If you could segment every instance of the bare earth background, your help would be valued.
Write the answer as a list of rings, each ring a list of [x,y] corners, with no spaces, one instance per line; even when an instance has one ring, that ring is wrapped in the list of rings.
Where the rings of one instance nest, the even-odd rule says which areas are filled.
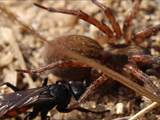
[[[0,0],[0,4],[5,6],[17,15],[19,19],[28,25],[33,27],[34,29],[48,40],[52,40],[59,36],[65,35],[76,34],[88,36],[92,38],[96,38],[99,32],[94,26],[90,25],[83,21],[79,20],[75,17],[68,15],[61,14],[55,13],[50,13],[34,6],[33,3],[36,2],[48,6],[57,8],[80,9],[95,17],[97,19],[101,20],[105,17],[100,12],[99,8],[92,3],[88,0]],[[43,48],[43,43],[38,39],[31,33],[25,30],[21,25],[16,22],[10,17],[6,16],[1,10],[0,13],[0,83],[5,82],[9,82],[22,88],[30,88],[34,87],[41,86],[41,81],[39,80],[33,82],[31,77],[26,75],[22,81],[16,81],[19,77],[15,71],[15,69],[20,68],[37,68],[44,65],[43,60],[42,54]],[[107,109],[111,110],[111,113],[97,115],[89,113],[83,113],[76,111],[66,114],[59,113],[55,110],[51,111],[52,118],[56,119],[73,120],[91,119],[100,120],[110,120],[114,118],[124,116],[130,115],[124,112],[129,110],[128,106],[133,99],[138,97],[132,91],[128,91],[127,88],[123,87],[122,94],[124,94],[124,97],[118,95],[111,92],[110,96],[101,90],[97,91],[96,94],[91,97],[85,105],[87,107],[91,109],[98,110],[102,110]],[[134,26],[136,31],[140,30],[150,25],[155,25],[160,23],[160,0],[143,0],[141,6],[141,10],[137,16],[136,20],[134,22]],[[120,23],[122,23],[127,13],[127,11],[131,8],[132,4],[131,0],[101,0],[102,3],[112,8],[116,17]],[[158,112],[153,111],[149,113],[140,120],[160,120],[160,112],[156,111]],[[152,102],[145,98],[145,103],[139,105],[133,104],[134,108],[130,110],[130,113],[133,114],[137,112],[144,107]],[[155,41],[155,44],[160,44],[160,34],[152,37],[151,40]],[[11,91],[5,87],[1,87],[0,90],[1,93],[7,93]],[[49,75],[50,83],[54,83],[57,79],[53,75]],[[159,52],[151,50],[155,55],[159,55]],[[120,105],[124,107],[121,111]],[[104,86],[101,87],[104,91]],[[118,111],[120,108],[120,114]],[[127,90],[125,95],[125,91]],[[37,116],[37,120],[39,119]]]

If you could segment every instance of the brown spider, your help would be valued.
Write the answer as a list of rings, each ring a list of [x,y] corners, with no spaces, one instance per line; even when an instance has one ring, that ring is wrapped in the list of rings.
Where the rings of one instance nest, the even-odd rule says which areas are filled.
[[[74,10],[58,9],[45,7],[41,5],[35,3],[35,5],[43,9],[47,10],[51,12],[55,12],[67,14],[74,15],[83,20],[95,26],[105,33],[106,37],[107,37],[111,40],[108,43],[111,47],[104,51],[99,44],[94,41],[92,41],[88,38],[83,36],[76,35],[70,36],[64,36],[52,41],[52,46],[50,41],[46,48],[47,53],[45,58],[47,58],[47,64],[58,61],[58,60],[62,60],[63,56],[56,55],[56,47],[54,50],[50,47],[63,44],[65,47],[70,49],[70,46],[72,51],[75,51],[81,53],[81,54],[91,58],[95,58],[99,60],[100,60],[100,62],[109,66],[113,69],[120,71],[126,71],[133,75],[135,77],[143,81],[145,84],[150,86],[150,88],[154,89],[154,92],[159,93],[159,92],[158,88],[154,85],[152,79],[145,73],[139,68],[142,66],[152,66],[153,62],[155,64],[159,64],[159,57],[152,56],[148,53],[142,48],[138,46],[142,42],[147,38],[160,31],[160,24],[145,29],[139,32],[135,33],[133,32],[132,27],[132,22],[139,10],[141,0],[135,0],[133,4],[132,10],[130,12],[126,17],[123,24],[123,28],[121,29],[113,14],[111,9],[110,8],[105,6],[96,0],[92,0],[92,2],[100,8],[111,23],[112,27],[112,29],[110,29],[107,25],[102,22],[98,21],[84,12],[80,10]],[[78,72],[75,73],[82,73],[84,76],[84,73],[89,73],[90,72],[86,72],[86,67],[84,72],[84,67],[79,66],[76,62],[71,65],[66,65],[67,67],[69,66],[73,68],[72,66],[73,64],[78,66]],[[118,41],[123,38],[125,40],[125,44],[119,44]],[[80,46],[83,41],[85,44],[84,46]],[[73,75],[69,74],[67,75],[72,76],[76,76],[74,72]],[[82,70],[79,69],[80,67]],[[87,47],[90,46],[90,48]],[[84,49],[86,50],[81,50]]]
[[[160,58],[156,56],[153,56],[140,46],[140,45],[145,39],[150,37],[154,34],[158,33],[160,30],[160,24],[145,29],[139,32],[134,33],[132,29],[132,22],[139,10],[140,6],[141,0],[134,0],[133,6],[131,11],[126,17],[124,21],[122,29],[119,24],[116,20],[110,8],[105,6],[96,0],[91,1],[100,8],[111,23],[112,29],[103,22],[98,21],[84,12],[80,10],[74,10],[58,9],[46,7],[35,3],[36,6],[46,10],[50,12],[56,12],[60,13],[73,15],[95,26],[106,35],[106,38],[109,38],[110,41],[108,41],[109,47],[106,51],[95,41],[90,38],[83,36],[77,35],[63,36],[56,39],[52,41],[46,42],[45,49],[45,58],[48,65],[44,67],[37,70],[20,70],[20,71],[32,73],[39,73],[49,69],[53,69],[53,73],[63,78],[74,79],[81,79],[86,78],[90,80],[91,74],[91,68],[86,65],[79,63],[71,58],[67,58],[64,56],[59,54],[57,51],[61,51],[60,47],[66,48],[72,51],[80,53],[80,54],[96,60],[101,63],[125,75],[124,72],[128,73],[132,75],[136,78],[140,80],[151,89],[154,93],[159,94],[160,90],[156,87],[153,81],[145,71],[149,68],[153,69],[157,74],[157,72],[152,64],[156,64],[159,69],[159,62]],[[88,89],[82,98],[83,100],[89,95],[93,88],[99,86],[99,84],[103,83],[104,79],[96,79],[93,83]],[[124,45],[119,43],[119,42],[123,38],[125,41]]]

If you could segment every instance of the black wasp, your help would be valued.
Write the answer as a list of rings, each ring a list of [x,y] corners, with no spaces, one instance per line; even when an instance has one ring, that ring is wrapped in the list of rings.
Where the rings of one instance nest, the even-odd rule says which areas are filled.
[[[77,100],[79,99],[81,95],[85,92],[86,88],[89,86],[84,79],[83,83],[82,81],[78,81],[60,80],[56,82],[57,83],[51,85],[47,85],[48,79],[45,79],[43,84],[42,87],[38,88],[29,89],[21,91],[16,87],[9,83],[4,83],[1,85],[6,85],[16,92],[12,92],[14,93],[0,95],[0,118],[12,117],[16,117],[17,115],[21,113],[25,113],[29,108],[33,107],[33,111],[29,113],[26,115],[25,120],[30,120],[34,119],[40,112],[41,118],[43,120],[48,120],[49,118],[47,115],[48,111],[49,111],[54,107],[56,106],[56,109],[60,112],[69,112],[76,109],[82,112],[102,113],[107,112],[105,111],[99,112],[93,111],[80,107],[79,107],[72,109],[68,109],[67,107],[69,104],[72,96]]]

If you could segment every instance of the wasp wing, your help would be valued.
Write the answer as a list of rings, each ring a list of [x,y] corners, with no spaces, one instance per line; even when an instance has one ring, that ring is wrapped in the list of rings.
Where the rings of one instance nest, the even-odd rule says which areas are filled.
[[[52,100],[54,99],[53,96],[48,95],[50,94],[42,94],[40,93],[47,92],[48,92],[48,86],[45,87],[37,88],[25,90],[23,91],[19,91],[17,92],[4,95],[0,95],[0,117],[4,116],[7,112],[13,110],[13,109],[17,109],[22,107],[31,105],[35,103],[35,102],[39,102],[46,101],[51,99]]]

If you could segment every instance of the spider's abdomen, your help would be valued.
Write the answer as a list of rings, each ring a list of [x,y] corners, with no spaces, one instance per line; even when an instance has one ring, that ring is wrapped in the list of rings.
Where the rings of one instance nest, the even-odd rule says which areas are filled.
[[[44,53],[44,57],[46,64],[48,64],[62,60],[60,61],[62,61],[72,60],[73,59],[60,54],[56,51],[61,51],[63,48],[68,49],[72,51],[76,52],[82,55],[96,60],[100,59],[103,48],[94,40],[88,37],[83,36],[79,35],[68,35],[70,36],[65,36],[59,37],[51,41],[50,40],[50,44],[46,44],[45,47]],[[90,68],[86,67],[74,67],[64,68],[64,69],[56,67],[55,69],[54,67],[53,73],[58,76],[67,79],[65,78],[72,79],[83,79],[87,78],[90,72]]]

